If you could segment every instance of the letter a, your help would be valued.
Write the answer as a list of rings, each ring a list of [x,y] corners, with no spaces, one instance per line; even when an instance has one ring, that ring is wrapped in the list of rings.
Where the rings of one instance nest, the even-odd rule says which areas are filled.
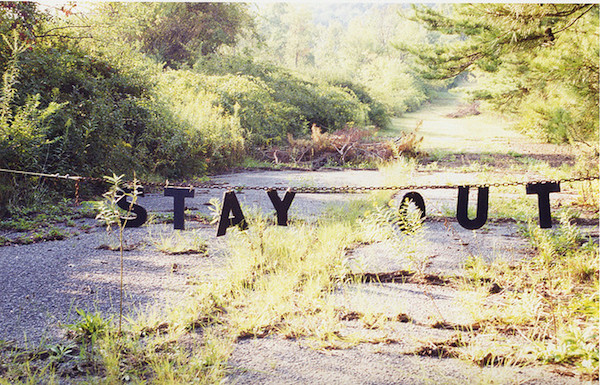
[[[277,224],[280,226],[287,226],[288,220],[288,211],[295,196],[295,192],[293,192],[288,189],[285,194],[282,202],[279,197],[276,189],[268,189],[267,193],[276,211],[277,219]]]
[[[468,218],[468,210],[469,186],[460,186],[459,190],[457,206],[457,212],[456,216],[459,223],[462,227],[470,230],[474,230],[482,227],[486,223],[487,219],[488,209],[489,187],[482,187],[478,188],[478,192],[477,211],[476,218],[472,220]]]
[[[242,230],[244,230],[248,227],[237,197],[233,191],[228,191],[224,193],[222,209],[217,232],[217,237],[225,235],[228,227],[239,225]],[[234,217],[229,217],[231,212]]]

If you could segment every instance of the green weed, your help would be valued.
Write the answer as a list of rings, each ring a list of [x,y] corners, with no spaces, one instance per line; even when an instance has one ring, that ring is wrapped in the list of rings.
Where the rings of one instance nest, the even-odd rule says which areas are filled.
[[[97,204],[98,213],[96,219],[103,223],[107,227],[107,231],[110,232],[113,226],[117,226],[119,233],[120,271],[120,290],[119,313],[119,334],[121,332],[123,313],[123,298],[124,254],[124,229],[127,225],[131,211],[137,200],[139,189],[139,182],[135,177],[135,172],[131,188],[128,193],[120,187],[123,182],[124,175],[117,176],[115,173],[112,177],[105,177],[105,179],[110,185],[110,189],[103,194],[103,200]],[[122,210],[117,203],[120,199],[127,199],[131,199],[127,210]]]
[[[58,363],[62,362],[67,359],[73,357],[72,353],[73,353],[76,348],[76,345],[72,343],[59,343],[48,347],[48,351],[50,355],[50,361],[54,363]]]
[[[80,319],[76,322],[72,324],[66,325],[66,328],[73,333],[73,336],[77,339],[85,341],[94,341],[103,336],[109,331],[111,320],[109,319],[105,319],[100,313],[94,312],[95,313],[88,312],[82,309],[76,309],[76,313],[79,315]]]
[[[408,269],[422,275],[426,266],[427,266],[429,257],[421,255],[417,252],[417,246],[424,244],[423,231],[423,220],[421,217],[421,211],[411,204],[403,205],[399,210],[391,200],[386,206],[377,206],[371,211],[366,213],[364,218],[357,220],[363,232],[365,241],[369,243],[372,242],[379,242],[387,240],[391,241],[394,248],[399,258],[406,259],[409,263]]]
[[[160,251],[166,254],[200,254],[205,255],[208,250],[208,243],[200,233],[198,230],[191,230],[183,232],[176,230],[170,232],[166,229],[164,229],[157,234],[149,233],[150,242]]]
[[[592,378],[598,374],[599,360],[599,356],[598,341],[599,337],[598,330],[598,323],[585,326],[574,325],[572,324],[560,333],[555,341],[545,344],[538,343],[537,346],[540,352],[540,359],[545,362],[574,364],[578,370],[587,377]]]
[[[530,220],[524,232],[535,250],[535,254],[530,260],[522,260],[517,265],[499,261],[488,264],[477,258],[471,259],[465,267],[467,276],[477,287],[482,288],[481,283],[493,281],[500,288],[502,301],[485,302],[486,295],[472,298],[475,302],[477,321],[501,340],[504,332],[511,331],[525,337],[519,349],[513,346],[505,356],[517,355],[517,349],[527,350],[528,361],[535,360],[573,366],[585,377],[595,378],[598,371],[598,313],[599,309],[598,286],[599,269],[597,264],[598,246],[593,240],[582,237],[577,227],[571,223],[568,210],[560,213],[560,227],[553,229],[542,229]]]

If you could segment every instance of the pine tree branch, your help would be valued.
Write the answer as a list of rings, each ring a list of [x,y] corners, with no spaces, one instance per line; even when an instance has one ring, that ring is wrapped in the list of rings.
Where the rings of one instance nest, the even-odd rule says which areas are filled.
[[[587,13],[592,10],[592,8],[596,5],[594,4],[593,4],[588,7],[588,8],[572,21],[563,28],[557,31],[553,32],[555,34],[562,32],[569,28],[582,17]]]

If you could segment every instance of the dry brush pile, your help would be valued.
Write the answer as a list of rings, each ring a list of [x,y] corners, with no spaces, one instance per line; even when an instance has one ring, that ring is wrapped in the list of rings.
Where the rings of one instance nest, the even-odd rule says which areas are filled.
[[[313,123],[310,139],[295,138],[289,133],[287,145],[274,147],[262,151],[261,157],[276,164],[283,163],[292,163],[296,165],[309,166],[314,169],[328,165],[337,166],[367,164],[375,164],[403,156],[415,156],[419,154],[418,147],[423,139],[417,132],[420,126],[420,121],[415,130],[396,138],[377,138],[375,129],[350,126],[331,132],[323,132],[321,128]]]

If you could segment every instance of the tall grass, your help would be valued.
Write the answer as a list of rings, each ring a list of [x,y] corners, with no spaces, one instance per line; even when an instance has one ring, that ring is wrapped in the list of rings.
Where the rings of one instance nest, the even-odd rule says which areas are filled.
[[[526,235],[535,250],[535,255],[529,260],[523,260],[515,265],[500,261],[487,264],[472,260],[467,265],[467,273],[475,282],[491,280],[502,288],[501,299],[491,302],[486,300],[487,296],[479,297],[477,317],[478,321],[488,332],[511,330],[524,338],[524,342],[512,346],[508,355],[517,360],[520,351],[529,351],[529,360],[565,364],[576,368],[584,377],[597,378],[599,345],[598,341],[599,307],[598,284],[599,275],[598,264],[598,247],[596,242],[581,235],[577,227],[572,224],[567,213],[563,212],[560,218],[560,226],[556,229],[542,229],[531,220],[526,227]]]
[[[80,313],[81,319],[69,327],[71,335],[77,343],[78,356],[64,358],[65,362],[83,368],[77,373],[91,383],[149,382],[154,383],[219,383],[226,374],[227,361],[236,341],[246,338],[264,337],[277,334],[289,338],[304,338],[311,341],[319,348],[342,348],[355,345],[361,338],[342,334],[342,314],[329,295],[351,278],[347,250],[367,239],[359,221],[325,218],[316,225],[293,221],[288,227],[272,226],[272,220],[257,212],[247,214],[249,228],[246,232],[234,228],[228,230],[229,261],[224,278],[198,284],[190,295],[163,311],[147,309],[139,312],[138,316],[126,318],[119,327],[98,314]],[[48,374],[55,366],[45,359],[33,358],[28,362],[35,368],[28,374],[23,374],[24,364],[12,364],[6,375],[10,382],[25,379],[48,381],[54,377],[63,378],[67,375],[60,371],[55,376]],[[378,200],[374,199],[352,208],[356,213],[349,217],[357,217]]]

